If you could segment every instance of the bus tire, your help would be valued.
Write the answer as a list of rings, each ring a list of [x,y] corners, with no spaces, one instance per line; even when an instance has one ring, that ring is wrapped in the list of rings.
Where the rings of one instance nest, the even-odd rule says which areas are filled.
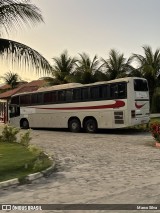
[[[69,122],[69,126],[68,124],[69,130],[72,132],[76,132],[74,133],[80,132],[81,128],[81,125],[79,120],[75,118],[73,120],[72,118]]]
[[[91,118],[87,120],[86,120],[84,124],[84,128],[87,133],[95,133],[97,130],[97,121],[95,119]]]
[[[21,121],[21,125],[20,125],[22,129],[29,129],[29,123],[27,119],[22,119]]]

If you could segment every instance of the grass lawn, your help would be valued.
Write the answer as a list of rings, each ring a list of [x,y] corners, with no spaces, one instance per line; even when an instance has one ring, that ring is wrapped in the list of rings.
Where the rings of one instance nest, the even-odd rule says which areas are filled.
[[[46,168],[50,166],[51,165],[51,161],[46,157],[43,162],[43,165],[40,170],[38,168],[36,172],[33,168],[34,163],[37,158],[37,156],[33,153],[28,150],[23,146],[17,143],[0,143],[0,181],[3,181],[14,178],[22,178],[27,175],[31,173],[37,172]]]

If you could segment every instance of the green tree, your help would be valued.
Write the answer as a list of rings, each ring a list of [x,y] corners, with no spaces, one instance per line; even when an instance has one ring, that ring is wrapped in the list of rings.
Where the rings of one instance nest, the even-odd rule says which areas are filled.
[[[68,83],[74,81],[73,76],[73,74],[75,66],[76,58],[68,56],[68,52],[66,51],[65,51],[59,56],[61,57],[57,57],[53,58],[54,63],[53,67],[52,76],[54,79],[50,79],[50,84],[54,85],[59,84]]]
[[[42,22],[43,22],[43,19],[41,14],[38,8],[34,5],[25,0],[0,0],[0,53],[1,59],[10,60],[11,60],[13,64],[15,60],[17,61],[19,65],[23,65],[28,67],[32,66],[33,67],[38,71],[42,70],[45,71],[51,70],[51,66],[48,62],[43,56],[33,49],[25,45],[15,41],[8,39],[6,39],[2,38],[3,32],[7,33],[9,36],[9,32],[18,28],[18,29],[23,27],[23,25],[30,26],[37,23]]]
[[[76,63],[76,69],[74,73],[74,77],[76,82],[85,84],[90,83],[97,82],[95,81],[107,80],[107,79],[106,75],[102,72],[101,71],[101,66],[97,56],[95,55],[92,61],[89,56],[85,53],[79,54],[80,58],[79,59]]]
[[[21,79],[17,73],[8,72],[3,76],[1,77],[7,85],[10,85],[12,89],[16,87],[18,83],[19,79],[20,81]]]
[[[124,58],[124,54],[120,54],[120,53],[113,49],[111,49],[109,53],[109,58],[106,60],[102,58],[103,65],[106,69],[106,73],[108,76],[110,80],[112,80],[118,78],[125,77],[134,69],[131,65],[132,60],[131,59],[131,58],[128,59]]]
[[[134,54],[132,55],[132,59],[135,59],[138,63],[138,71],[142,77],[146,78],[148,80],[150,92],[150,98],[152,99],[155,89],[160,83],[159,75],[160,71],[160,49],[156,49],[156,50],[157,51],[153,52],[151,47],[149,46],[144,46],[143,48],[144,52],[144,56],[138,54]],[[151,101],[152,103],[152,100]]]

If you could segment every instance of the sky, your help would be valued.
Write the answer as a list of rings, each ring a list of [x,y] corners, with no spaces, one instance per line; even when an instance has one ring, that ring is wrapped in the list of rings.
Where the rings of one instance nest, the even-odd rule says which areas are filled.
[[[44,18],[45,23],[41,23],[34,27],[28,29],[26,28],[18,30],[7,37],[6,38],[12,39],[27,45],[38,51],[40,53],[53,65],[52,57],[58,57],[64,50],[68,50],[70,56],[78,56],[79,53],[86,52],[92,59],[95,54],[107,60],[110,49],[114,48],[121,53],[123,53],[127,59],[132,53],[143,54],[143,50],[142,46],[146,45],[150,45],[154,51],[160,47],[160,27],[159,23],[160,17],[160,0],[31,0],[32,3],[39,7]],[[19,74],[23,79],[28,80],[39,79],[43,74],[38,76],[31,72],[20,70],[13,70],[10,66],[6,64],[1,75],[5,72],[10,70]]]

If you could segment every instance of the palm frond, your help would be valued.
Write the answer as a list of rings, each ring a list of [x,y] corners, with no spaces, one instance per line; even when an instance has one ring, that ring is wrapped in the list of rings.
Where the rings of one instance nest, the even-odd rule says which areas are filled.
[[[131,58],[130,56],[131,60],[136,60],[141,68],[145,62],[145,60],[144,56],[137,54],[132,54]]]
[[[35,23],[43,22],[43,18],[40,12],[40,10],[33,4],[27,2],[29,1],[19,0],[8,0],[4,1],[0,0],[0,18],[1,34],[3,30],[4,31],[8,33],[12,30],[15,29],[23,27],[23,25],[26,25],[27,27],[37,24]]]
[[[152,64],[153,62],[153,55],[152,48],[149,46],[143,46],[144,51],[145,55],[145,60],[147,64]]]
[[[37,71],[38,72],[42,71],[45,73],[50,73],[52,69],[52,68],[48,61],[39,53],[35,50],[25,45],[18,42],[12,40],[4,39],[0,38],[0,56],[2,60],[11,60],[12,62],[12,64],[18,64],[19,66],[23,66]],[[17,59],[17,62],[15,62],[15,59]]]

